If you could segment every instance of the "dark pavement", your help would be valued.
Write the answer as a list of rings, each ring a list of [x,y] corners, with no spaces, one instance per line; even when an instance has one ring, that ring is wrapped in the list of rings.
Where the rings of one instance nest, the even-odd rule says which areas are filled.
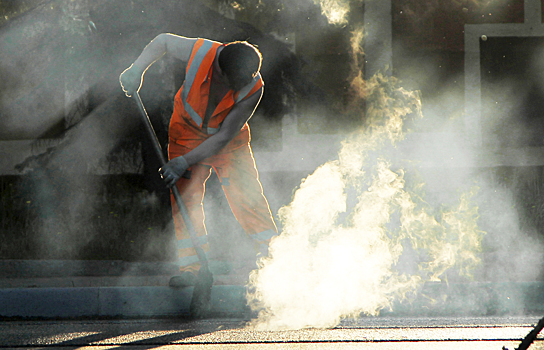
[[[0,323],[1,348],[48,349],[273,349],[467,349],[500,349],[504,346],[511,350],[515,349],[538,321],[538,317],[440,317],[436,318],[422,317],[364,317],[357,320],[346,321],[336,328],[330,329],[308,329],[292,331],[258,331],[246,325],[246,321],[239,319],[216,319],[193,321],[176,319],[60,321],[13,321]],[[534,342],[530,349],[544,349],[544,337]]]

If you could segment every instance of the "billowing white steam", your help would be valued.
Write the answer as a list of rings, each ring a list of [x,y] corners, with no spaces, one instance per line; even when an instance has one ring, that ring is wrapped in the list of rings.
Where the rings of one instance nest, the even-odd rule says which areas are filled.
[[[377,75],[367,83],[368,120],[370,124],[365,130],[351,135],[343,144],[338,159],[324,164],[303,181],[290,204],[280,209],[283,231],[270,245],[270,258],[261,261],[261,269],[252,272],[248,297],[251,307],[261,312],[253,325],[265,329],[296,329],[308,327],[330,327],[338,324],[343,317],[364,313],[374,315],[384,308],[390,307],[393,300],[404,296],[426,280],[437,280],[448,269],[456,265],[460,274],[470,274],[471,268],[477,263],[482,233],[477,228],[477,208],[471,204],[469,194],[462,195],[456,207],[433,216],[434,210],[422,200],[420,183],[408,185],[402,169],[392,170],[391,162],[383,157],[402,136],[402,121],[408,114],[420,112],[419,95],[397,87],[395,79]],[[398,272],[395,267],[407,241],[418,254],[414,262],[418,268],[410,274]]]
[[[423,183],[405,179],[405,171],[411,171],[394,164],[396,146],[404,137],[403,128],[404,120],[409,116],[421,117],[421,101],[418,93],[402,89],[395,78],[377,74],[366,82],[362,77],[361,65],[363,29],[352,32],[351,49],[352,57],[351,92],[355,99],[347,108],[353,113],[362,113],[364,104],[365,126],[345,139],[337,159],[322,165],[303,181],[290,204],[280,209],[279,214],[283,228],[281,235],[271,240],[269,257],[260,261],[260,268],[251,273],[248,296],[249,305],[260,313],[252,325],[261,329],[297,329],[311,327],[329,327],[337,325],[342,318],[361,314],[376,315],[383,309],[390,307],[395,299],[402,299],[425,281],[440,280],[448,269],[455,267],[458,275],[469,275],[477,264],[483,233],[477,226],[478,212],[470,193],[461,194],[459,200],[450,209],[434,208],[424,201]],[[339,24],[346,21],[350,2],[338,0],[316,0],[331,23]],[[416,268],[407,269],[397,264],[401,257]],[[412,252],[403,256],[406,247]]]

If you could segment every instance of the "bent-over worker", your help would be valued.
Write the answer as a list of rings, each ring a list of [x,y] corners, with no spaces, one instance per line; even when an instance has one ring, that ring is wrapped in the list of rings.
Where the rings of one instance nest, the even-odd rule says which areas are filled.
[[[178,186],[201,245],[205,252],[209,251],[204,220],[203,201],[205,184],[213,169],[217,175],[232,211],[245,232],[265,251],[271,238],[277,234],[277,229],[259,179],[250,144],[250,131],[247,123],[258,105],[263,93],[264,83],[259,72],[263,58],[257,48],[246,42],[233,42],[225,44],[211,40],[186,37],[165,33],[159,35],[148,44],[134,63],[119,76],[123,91],[129,96],[141,88],[145,70],[166,53],[187,62],[185,81],[174,98],[174,108],[169,127],[168,163],[158,170],[167,186]],[[178,287],[195,284],[200,264],[188,232],[172,196],[173,217],[176,229],[178,256],[181,275],[172,277],[170,286]],[[190,179],[181,176],[190,169]]]

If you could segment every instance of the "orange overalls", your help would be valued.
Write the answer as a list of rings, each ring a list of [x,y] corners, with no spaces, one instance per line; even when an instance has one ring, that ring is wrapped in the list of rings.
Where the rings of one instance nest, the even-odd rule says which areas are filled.
[[[210,157],[191,167],[191,179],[181,178],[177,184],[194,226],[201,246],[206,253],[209,248],[204,220],[203,201],[206,182],[213,168],[218,176],[229,204],[236,218],[247,234],[259,243],[267,243],[278,231],[261,185],[250,145],[250,132],[247,122],[236,137],[217,154]],[[247,86],[238,92],[230,90],[219,104],[206,125],[204,119],[208,101],[213,63],[217,50],[222,44],[218,42],[198,38],[194,45],[187,66],[185,81],[174,98],[174,109],[169,128],[169,159],[185,154],[197,147],[205,140],[218,131],[223,121],[235,104],[259,90],[264,85],[260,74]],[[178,262],[182,271],[198,271],[200,264],[187,230],[172,195],[171,200],[176,231],[178,254]]]

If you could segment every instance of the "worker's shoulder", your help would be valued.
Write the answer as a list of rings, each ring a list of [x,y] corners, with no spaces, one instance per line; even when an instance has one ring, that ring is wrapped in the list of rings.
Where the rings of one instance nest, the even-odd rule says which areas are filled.
[[[199,37],[194,40],[200,40],[213,44],[217,44],[221,45],[224,43],[215,40]]]
[[[175,57],[184,61],[187,61],[195,43],[197,42],[198,38],[192,38],[170,33],[163,33],[158,37],[162,37],[166,45],[167,52]]]
[[[195,38],[194,45],[196,45],[199,47],[203,47],[207,49],[216,48],[224,44],[221,42],[205,38],[202,38],[198,37],[200,38]]]

